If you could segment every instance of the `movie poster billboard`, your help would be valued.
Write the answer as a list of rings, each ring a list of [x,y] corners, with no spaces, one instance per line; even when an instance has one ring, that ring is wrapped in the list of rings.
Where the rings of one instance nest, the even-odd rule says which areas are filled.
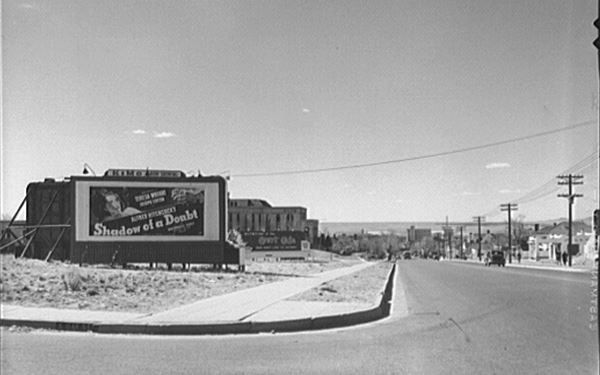
[[[90,187],[90,217],[89,236],[103,236],[126,235],[130,236],[143,235],[204,235],[204,229],[204,190],[200,188],[144,187],[140,188],[132,187],[106,186],[108,187]]]
[[[77,228],[77,240],[101,241],[106,240],[158,240],[162,239],[173,240],[218,240],[219,196],[217,183],[199,183],[111,181],[77,181],[76,190],[76,202],[78,223]]]

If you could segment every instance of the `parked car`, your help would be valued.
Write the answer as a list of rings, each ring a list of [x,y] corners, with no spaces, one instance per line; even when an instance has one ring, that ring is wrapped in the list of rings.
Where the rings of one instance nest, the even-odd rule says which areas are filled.
[[[492,251],[491,254],[486,255],[485,261],[485,265],[488,266],[492,266],[490,265],[495,264],[499,266],[505,267],[506,262],[503,251]]]

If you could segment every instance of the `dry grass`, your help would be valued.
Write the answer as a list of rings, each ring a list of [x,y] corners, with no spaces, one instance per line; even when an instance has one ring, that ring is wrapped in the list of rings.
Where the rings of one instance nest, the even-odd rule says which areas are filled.
[[[290,298],[290,300],[303,301],[342,302],[365,303],[374,304],[378,303],[392,265],[391,263],[382,262],[358,272],[332,280],[317,287]]]
[[[247,265],[247,272],[241,273],[227,270],[215,271],[205,267],[192,267],[192,271],[184,271],[175,268],[169,272],[165,267],[157,269],[150,269],[145,265],[130,269],[112,268],[105,266],[82,266],[59,262],[46,262],[38,260],[17,258],[6,254],[0,255],[3,270],[0,274],[0,299],[2,303],[26,306],[147,313],[159,312],[205,298],[280,280],[356,264],[357,259],[326,255],[318,253],[310,262],[293,261],[289,262],[255,262]]]

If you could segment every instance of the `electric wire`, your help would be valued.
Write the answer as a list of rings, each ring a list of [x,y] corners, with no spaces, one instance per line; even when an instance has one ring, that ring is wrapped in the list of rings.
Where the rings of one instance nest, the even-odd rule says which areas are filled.
[[[511,201],[511,203],[518,204],[528,204],[555,193],[561,188],[556,183],[556,176],[543,184],[515,200]],[[595,151],[558,175],[563,175],[580,173],[598,162],[599,151]],[[487,217],[494,217],[500,215],[500,213],[496,207],[495,209],[491,210],[480,216]]]
[[[511,143],[519,142],[562,132],[596,124],[596,120],[590,120],[565,127],[506,140],[494,142],[476,146],[436,153],[391,160],[377,162],[356,164],[342,166],[319,168],[269,172],[251,173],[232,174],[231,177],[240,178],[291,175],[314,173],[329,172],[343,170],[363,168],[407,162],[428,159],[457,154],[494,147]]]
[[[543,185],[544,189],[537,189],[516,200],[515,203],[522,204],[526,204],[537,200],[538,199],[558,191],[562,188],[556,184],[556,179],[554,179],[549,181]],[[597,162],[597,160],[594,156],[594,153],[584,160],[585,164],[575,167],[573,167],[561,173],[561,175],[581,173]]]
[[[561,188],[556,184],[556,177],[548,181],[544,184],[537,188],[529,192],[523,196],[515,200],[514,203],[524,204],[535,200],[539,197],[542,197],[555,192]],[[595,164],[596,160],[597,162],[596,156],[599,152],[595,152],[590,155],[584,159],[573,166],[566,170],[560,174],[571,174],[580,173],[585,170],[589,167]]]

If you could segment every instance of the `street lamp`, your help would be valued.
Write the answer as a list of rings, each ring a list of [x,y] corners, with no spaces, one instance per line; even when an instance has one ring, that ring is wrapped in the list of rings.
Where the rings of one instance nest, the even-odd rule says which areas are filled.
[[[84,162],[83,172],[81,172],[85,175],[89,174],[91,172],[95,177],[96,175],[96,174],[92,167],[89,164],[85,163]]]

